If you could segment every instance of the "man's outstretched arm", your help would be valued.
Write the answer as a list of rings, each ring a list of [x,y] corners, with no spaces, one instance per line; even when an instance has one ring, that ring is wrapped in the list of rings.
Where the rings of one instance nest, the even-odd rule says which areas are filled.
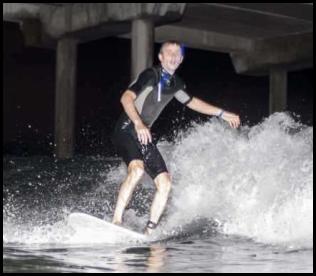
[[[223,119],[229,123],[232,128],[237,128],[240,124],[240,120],[239,116],[233,113],[226,111],[224,111],[220,108],[212,105],[202,100],[195,97],[193,97],[189,103],[187,105],[189,108],[200,113],[208,115],[220,116]]]

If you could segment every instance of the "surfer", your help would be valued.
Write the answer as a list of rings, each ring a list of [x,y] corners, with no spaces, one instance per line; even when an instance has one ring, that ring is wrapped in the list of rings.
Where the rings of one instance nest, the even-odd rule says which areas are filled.
[[[239,116],[208,103],[189,94],[184,83],[181,78],[174,73],[182,62],[184,57],[184,50],[181,44],[175,40],[162,43],[158,57],[161,65],[145,69],[121,96],[121,103],[124,110],[117,122],[112,137],[112,141],[116,148],[119,154],[127,165],[128,171],[126,178],[121,185],[116,205],[112,222],[119,225],[122,223],[122,216],[136,186],[146,171],[153,180],[157,188],[150,211],[150,218],[146,226],[145,234],[150,234],[156,227],[165,208],[171,188],[171,178],[165,163],[156,145],[157,141],[156,137],[151,133],[151,127],[163,109],[174,97],[180,102],[191,109],[203,114],[217,116],[228,122],[232,128],[237,128],[240,124]]]

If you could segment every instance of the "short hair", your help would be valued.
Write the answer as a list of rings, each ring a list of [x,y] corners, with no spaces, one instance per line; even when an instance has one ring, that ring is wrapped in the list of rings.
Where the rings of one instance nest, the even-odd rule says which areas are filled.
[[[162,53],[163,48],[167,45],[171,44],[175,45],[174,44],[180,47],[182,55],[183,57],[184,55],[184,48],[185,50],[184,44],[183,44],[176,40],[170,40],[166,41],[162,43],[160,48],[159,53]]]

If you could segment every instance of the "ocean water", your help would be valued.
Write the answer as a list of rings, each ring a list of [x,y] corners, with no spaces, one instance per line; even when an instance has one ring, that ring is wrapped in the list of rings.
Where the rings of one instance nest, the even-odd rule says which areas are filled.
[[[224,122],[214,119],[202,124],[195,123],[187,130],[177,134],[172,143],[161,140],[159,146],[172,175],[173,187],[167,209],[155,234],[152,243],[126,240],[114,241],[108,239],[87,226],[87,235],[80,235],[67,223],[69,213],[80,211],[110,221],[112,216],[119,186],[125,176],[126,168],[121,159],[101,156],[78,156],[68,161],[58,161],[46,156],[19,157],[15,156],[3,156],[3,272],[197,272],[313,272],[313,128],[301,124],[285,113],[275,113],[254,127],[243,126],[237,130],[231,129]],[[128,228],[141,232],[145,226],[155,189],[150,178],[145,176],[137,188],[124,216],[124,225]]]

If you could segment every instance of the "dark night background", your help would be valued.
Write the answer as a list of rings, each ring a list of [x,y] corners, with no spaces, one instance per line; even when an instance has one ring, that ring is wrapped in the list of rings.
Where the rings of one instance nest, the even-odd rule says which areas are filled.
[[[17,24],[11,23],[3,23],[4,50],[3,75],[4,86],[3,93],[3,154],[27,155],[38,154],[53,155],[54,131],[55,50],[23,47],[23,38]],[[79,45],[77,66],[76,117],[76,138],[75,154],[91,154],[114,155],[113,147],[110,143],[109,136],[122,109],[119,100],[121,94],[130,82],[130,40],[112,37]],[[185,80],[188,90],[191,94],[220,107],[239,114],[243,123],[251,126],[260,122],[268,116],[269,102],[269,76],[260,77],[240,75],[236,74],[228,54],[198,50],[187,48],[184,62],[178,71],[179,75]],[[313,69],[308,69],[288,73],[288,110],[298,120],[307,125],[313,125]],[[166,108],[154,125],[153,130],[168,139],[172,139],[173,135],[179,130],[189,126],[191,121],[203,121],[209,118],[186,108],[174,99]],[[155,65],[158,61],[157,56],[159,44],[155,44]]]

